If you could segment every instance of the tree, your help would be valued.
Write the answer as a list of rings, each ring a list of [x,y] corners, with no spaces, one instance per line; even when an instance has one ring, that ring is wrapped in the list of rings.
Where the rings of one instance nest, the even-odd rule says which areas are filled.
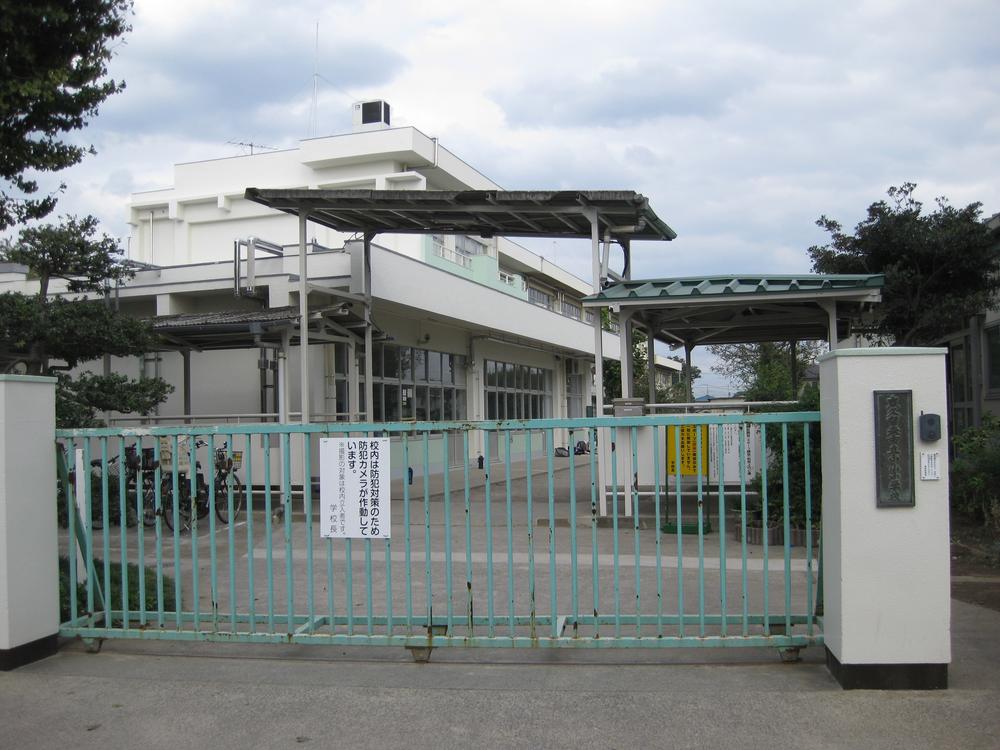
[[[634,397],[648,400],[649,393],[648,374],[648,336],[634,328],[632,334],[633,392]],[[606,403],[621,396],[621,369],[620,362],[612,360],[604,360],[603,372],[604,399]],[[657,403],[683,402],[687,400],[686,385],[686,365],[677,357],[670,358],[682,362],[681,381],[665,389],[657,388]],[[692,382],[701,376],[700,369],[692,364]],[[606,310],[602,310],[602,318],[605,322],[605,328],[609,329],[609,318]]]
[[[799,396],[794,392],[791,365],[791,354],[788,342],[762,342],[743,344],[717,345],[708,348],[718,361],[711,369],[736,384],[744,393],[746,399],[752,401],[792,400]],[[806,369],[827,348],[823,342],[814,341],[796,342],[796,380],[800,383]]]
[[[113,52],[109,45],[130,29],[131,0],[0,0],[0,180],[0,230],[48,215],[57,203],[54,194],[34,198],[40,188],[33,173],[58,171],[79,163],[87,153],[94,153],[94,149],[61,140],[63,134],[83,128],[107,97],[122,90],[125,83],[106,78],[107,66]]]
[[[681,363],[681,368],[678,379],[674,382],[666,389],[658,389],[657,394],[658,394],[657,401],[663,403],[683,403],[689,400],[687,385],[688,371],[688,367],[684,359],[679,356],[669,356],[668,359]],[[691,380],[692,386],[695,381],[701,377],[701,371],[699,367],[693,364],[691,366]]]
[[[912,196],[917,186],[913,183],[888,188],[889,201],[881,200],[869,205],[866,218],[857,224],[852,234],[845,233],[839,223],[823,215],[816,223],[832,235],[830,244],[810,247],[808,251],[815,271],[821,273],[885,273],[881,313],[872,333],[899,346],[935,344],[947,334],[965,327],[969,318],[987,309],[997,309],[997,297],[1000,290],[1000,231],[989,231],[981,219],[981,203],[972,203],[963,208],[954,208],[944,197],[936,199],[936,210],[923,214],[923,205]]]
[[[122,260],[118,243],[106,235],[98,237],[96,219],[65,217],[61,226],[48,225],[22,230],[17,240],[0,242],[0,261],[25,264],[41,286],[36,297],[10,292],[0,295],[0,354],[7,363],[25,362],[27,372],[35,374],[58,374],[57,397],[57,422],[62,426],[83,427],[98,424],[97,412],[113,410],[146,414],[165,399],[173,388],[159,378],[134,380],[118,375],[95,375],[87,371],[74,377],[64,372],[106,355],[135,357],[152,349],[156,340],[148,323],[117,312],[102,299],[72,299],[58,295],[49,298],[49,281],[56,278],[66,280],[68,292],[103,291],[108,283],[125,281],[134,275]],[[59,360],[65,364],[55,365],[50,360]]]

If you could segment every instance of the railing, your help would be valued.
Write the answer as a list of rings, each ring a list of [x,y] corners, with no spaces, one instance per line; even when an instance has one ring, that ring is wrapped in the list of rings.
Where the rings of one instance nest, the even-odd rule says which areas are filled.
[[[458,252],[436,242],[432,242],[432,250],[433,254],[446,260],[466,268],[471,268],[472,264],[471,258],[464,254]]]
[[[643,405],[647,411],[656,411],[690,413],[702,411],[709,411],[725,413],[750,413],[754,411],[762,411],[770,408],[795,406],[800,402],[787,400],[771,401],[720,401],[694,402],[650,403]],[[608,412],[612,411],[613,406],[607,405],[604,410]]]
[[[587,647],[769,646],[790,649],[821,643],[816,540],[806,533],[804,547],[792,547],[792,521],[798,507],[809,529],[819,517],[810,466],[820,415],[811,413],[675,416],[460,423],[245,425],[59,430],[57,436],[67,528],[59,532],[70,583],[69,613],[59,630],[63,636],[386,645],[423,649],[440,646]],[[381,540],[322,537],[317,476],[330,483],[329,467],[319,468],[319,443],[324,437],[390,437],[391,490],[389,536]],[[758,428],[761,444],[778,445],[778,458],[765,466],[756,492],[744,458]],[[210,457],[242,452],[238,484],[212,481]],[[717,457],[725,453],[724,431],[739,457],[734,471],[719,464],[709,485],[707,441],[717,441]],[[111,465],[129,466],[128,455],[146,457],[116,482]],[[475,455],[490,455],[499,444],[502,463],[479,468]],[[777,530],[757,529],[760,545],[750,552],[758,519],[776,519]],[[455,443],[467,460],[457,470],[446,469]],[[250,489],[242,515],[239,483]],[[91,475],[87,480],[71,476],[74,465]],[[190,470],[201,460],[207,481]],[[129,563],[141,563],[149,571],[141,576]],[[790,439],[806,448],[792,455]]]
[[[164,415],[155,414],[145,415],[123,415],[106,420],[113,426],[134,424],[147,425],[157,425],[174,423],[221,424],[253,424],[265,422],[276,422],[281,415],[277,412],[259,412],[254,413],[192,414]],[[347,412],[334,412],[332,413],[311,413],[311,418],[316,421],[350,419],[354,414]],[[301,412],[295,411],[289,411],[289,418],[296,419],[301,418]]]

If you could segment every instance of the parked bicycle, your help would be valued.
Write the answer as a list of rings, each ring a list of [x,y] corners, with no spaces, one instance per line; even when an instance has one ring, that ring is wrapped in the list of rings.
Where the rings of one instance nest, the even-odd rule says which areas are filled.
[[[131,526],[135,524],[135,502],[137,493],[141,492],[144,499],[154,486],[153,467],[145,462],[145,455],[140,459],[137,445],[133,444],[124,449],[124,467],[117,452],[107,456],[108,501],[109,520],[112,525],[121,524],[120,512],[119,491],[120,483],[124,480],[126,491],[126,525]],[[91,487],[91,524],[94,529],[104,528],[103,507],[103,486],[104,478],[103,459],[94,457],[90,462],[89,474]],[[70,469],[68,476],[71,486],[76,487],[76,472]]]
[[[246,492],[245,488],[236,472],[242,464],[242,451],[234,451],[229,456],[228,443],[223,443],[222,447],[215,449],[213,482],[215,514],[221,523],[229,523],[235,521],[244,505]],[[200,520],[208,516],[212,509],[210,505],[211,494],[202,469],[201,461],[195,460],[195,498],[191,497],[191,483],[188,472],[178,472],[177,495],[177,520],[181,531],[190,529],[194,517]],[[160,509],[155,508],[155,492],[151,489],[144,497],[144,508],[143,521],[146,526],[154,526],[157,514],[161,516],[170,530],[174,530],[174,487],[172,474],[168,473],[162,478],[160,490]],[[195,449],[207,446],[206,442],[199,440],[195,442]],[[230,515],[230,492],[232,496],[232,514]]]

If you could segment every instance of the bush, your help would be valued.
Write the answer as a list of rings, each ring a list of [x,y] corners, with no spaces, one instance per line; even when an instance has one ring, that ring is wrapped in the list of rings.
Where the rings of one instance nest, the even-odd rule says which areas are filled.
[[[70,607],[70,583],[69,561],[67,557],[61,555],[59,559],[60,601],[60,622],[66,622],[71,618]],[[133,613],[140,609],[139,585],[139,569],[136,564],[128,563],[128,610]],[[145,603],[144,607],[147,612],[155,612],[157,607],[157,584],[155,568],[147,566],[144,570],[145,580]],[[111,580],[109,599],[111,609],[121,609],[121,564],[112,562],[110,566]],[[163,574],[163,607],[165,611],[171,611],[176,609],[176,597],[174,580],[169,576]],[[86,585],[77,583],[78,616],[86,613]],[[103,586],[103,574],[104,562],[96,557],[94,563],[97,581]],[[94,605],[99,606],[96,597]]]
[[[103,529],[103,510],[102,479],[99,473],[91,473],[91,510],[94,529]],[[108,477],[109,515],[111,526],[121,526],[121,517],[118,477],[110,472]],[[60,480],[57,485],[57,511],[58,523],[61,528],[68,528],[68,512],[64,485]],[[135,495],[134,488],[128,486],[126,497],[126,526],[131,527],[136,526]]]
[[[971,522],[982,525],[993,532],[1000,532],[1000,419],[987,413],[979,428],[970,428],[955,436],[952,441],[955,454],[950,473],[951,508]]]
[[[806,528],[805,443],[803,425],[789,425],[787,445],[789,504],[789,519],[791,528]],[[782,459],[783,454],[782,431],[779,425],[773,425],[766,431],[767,466],[768,526],[781,526],[784,521],[784,481]],[[815,425],[810,425],[809,436],[811,511],[812,528],[819,528],[821,517],[822,477],[820,429]],[[769,408],[769,411],[817,411],[819,407],[819,389],[815,386],[807,386],[803,391],[798,403],[792,406]],[[759,494],[762,487],[762,476],[758,475],[751,483],[749,489]],[[762,499],[753,510],[753,517],[760,522],[762,513]]]

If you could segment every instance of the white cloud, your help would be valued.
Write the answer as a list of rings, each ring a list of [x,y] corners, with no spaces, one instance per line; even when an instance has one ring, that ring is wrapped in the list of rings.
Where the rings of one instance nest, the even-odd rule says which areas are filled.
[[[94,212],[117,234],[124,234],[124,193],[169,184],[174,162],[240,153],[229,139],[286,147],[308,134],[316,23],[320,24],[318,135],[349,128],[348,104],[354,97],[384,97],[393,105],[394,124],[414,124],[507,188],[626,188],[641,191],[680,236],[672,244],[636,246],[636,273],[652,276],[738,272],[807,272],[806,247],[826,240],[813,221],[824,212],[851,227],[888,186],[914,180],[924,201],[944,193],[958,205],[979,199],[988,214],[1000,209],[1000,8],[994,0],[964,0],[934,4],[916,0],[851,1],[822,5],[789,0],[765,3],[628,0],[616,3],[560,0],[461,4],[453,0],[275,3],[137,0],[134,30],[119,49],[111,72],[127,81],[127,91],[109,100],[80,140],[97,146],[99,154],[60,176],[69,185],[57,211]],[[590,273],[586,245],[557,244],[556,260],[585,278]]]

